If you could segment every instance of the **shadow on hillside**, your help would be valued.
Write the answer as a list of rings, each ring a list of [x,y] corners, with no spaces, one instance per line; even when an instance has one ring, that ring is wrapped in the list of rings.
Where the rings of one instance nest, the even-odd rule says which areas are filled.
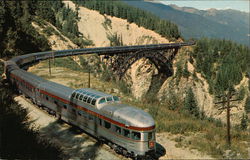
[[[49,125],[45,127],[40,130],[42,136],[49,139],[51,141],[50,142],[54,143],[63,149],[63,152],[69,157],[63,157],[63,159],[76,159],[74,158],[81,159],[95,159],[98,153],[98,151],[102,144],[95,140],[89,135],[85,134],[82,130],[76,127],[68,125],[58,121],[56,121],[49,124]]]

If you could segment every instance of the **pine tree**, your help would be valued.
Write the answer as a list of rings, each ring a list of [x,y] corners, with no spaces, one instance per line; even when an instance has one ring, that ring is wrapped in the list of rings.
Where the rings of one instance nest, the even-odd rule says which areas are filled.
[[[248,97],[246,101],[245,107],[245,111],[246,113],[250,113],[250,97]]]
[[[190,76],[190,72],[188,71],[187,62],[186,62],[184,66],[183,73],[182,72],[183,76],[183,77],[188,78]]]
[[[184,110],[190,114],[191,115],[197,118],[199,118],[199,109],[196,102],[193,92],[191,88],[189,88],[187,92],[187,94],[184,101]]]
[[[241,119],[241,125],[240,125],[242,130],[246,130],[248,125],[247,123],[248,119],[247,115],[243,114],[242,118]]]

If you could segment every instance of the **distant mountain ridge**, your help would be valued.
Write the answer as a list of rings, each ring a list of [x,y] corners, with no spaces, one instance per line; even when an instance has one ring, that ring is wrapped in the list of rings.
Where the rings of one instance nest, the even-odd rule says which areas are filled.
[[[169,20],[178,25],[179,28],[184,38],[188,39],[191,38],[198,38],[205,37],[225,39],[232,40],[236,42],[250,46],[249,43],[250,34],[249,19],[249,13],[230,9],[224,10],[211,9],[207,10],[199,10],[195,8],[189,7],[179,7],[175,5],[167,5],[159,3],[142,1],[133,1],[123,0],[127,4],[150,12],[160,17],[161,18]]]

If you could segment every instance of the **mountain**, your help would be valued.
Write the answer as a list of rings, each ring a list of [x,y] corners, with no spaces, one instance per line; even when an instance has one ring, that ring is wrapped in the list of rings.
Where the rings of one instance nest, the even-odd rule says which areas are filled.
[[[145,10],[154,14],[161,18],[169,20],[178,25],[179,28],[182,34],[185,39],[206,37],[232,40],[239,43],[249,45],[249,35],[250,30],[249,23],[249,13],[239,11],[230,9],[226,10],[218,10],[214,9],[204,10],[199,10],[194,8],[188,7],[179,7],[175,5],[167,5],[155,2],[141,1],[127,1],[123,1],[131,6],[139,8]]]

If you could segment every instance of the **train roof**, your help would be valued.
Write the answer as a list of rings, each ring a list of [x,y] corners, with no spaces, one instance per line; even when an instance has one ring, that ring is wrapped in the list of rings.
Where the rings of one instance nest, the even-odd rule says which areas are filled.
[[[109,105],[102,106],[100,110],[104,113],[109,115],[124,122],[127,126],[144,127],[150,127],[155,125],[154,121],[151,115],[148,113],[138,108],[134,107],[124,104],[107,104]]]
[[[80,88],[82,89],[77,89],[72,92],[72,96],[71,97],[77,100],[88,104],[94,106],[98,109],[99,109],[104,105],[114,103],[120,103],[120,99],[116,96],[111,96],[113,95],[108,94],[88,88]]]
[[[82,89],[77,89],[73,91],[73,93],[76,92],[74,93],[88,94],[93,95],[99,97],[105,97],[112,96],[112,95],[101,92],[90,88],[80,88]]]

